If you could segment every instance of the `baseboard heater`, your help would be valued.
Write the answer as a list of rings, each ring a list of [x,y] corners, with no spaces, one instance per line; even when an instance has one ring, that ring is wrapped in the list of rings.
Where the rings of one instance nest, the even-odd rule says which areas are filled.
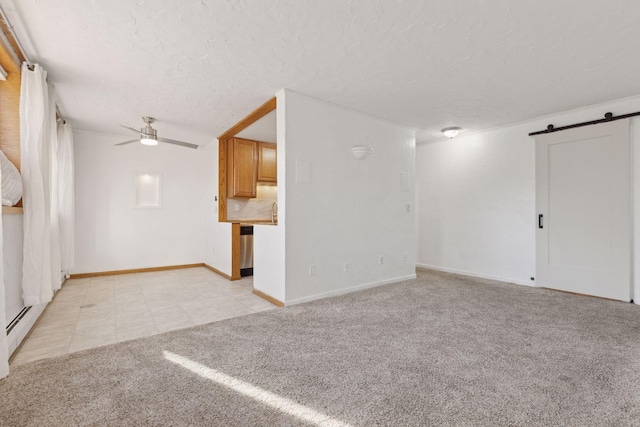
[[[9,334],[13,329],[24,317],[29,311],[32,307],[30,306],[22,309],[16,317],[7,325],[6,330],[6,334],[9,335]]]

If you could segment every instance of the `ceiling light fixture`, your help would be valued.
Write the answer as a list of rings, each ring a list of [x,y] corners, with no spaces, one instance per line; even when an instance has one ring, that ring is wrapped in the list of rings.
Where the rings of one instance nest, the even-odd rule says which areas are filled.
[[[140,142],[145,145],[154,146],[158,144],[157,137],[154,135],[145,135],[141,136]]]
[[[153,146],[158,145],[157,136],[157,131],[152,126],[155,119],[151,117],[143,117],[143,121],[147,124],[145,127],[141,129],[140,142],[145,145]]]
[[[458,135],[461,129],[460,127],[450,127],[442,129],[442,133],[447,137],[451,139]]]
[[[372,153],[373,149],[372,147],[364,146],[353,146],[351,149],[355,157],[360,160],[364,159]]]

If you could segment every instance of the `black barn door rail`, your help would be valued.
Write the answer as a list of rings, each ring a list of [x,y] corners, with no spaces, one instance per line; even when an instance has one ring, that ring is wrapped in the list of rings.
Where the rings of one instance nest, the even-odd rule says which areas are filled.
[[[553,124],[549,124],[546,130],[539,131],[530,133],[527,135],[532,136],[556,132],[565,130],[575,128],[609,122],[613,121],[632,117],[636,116],[640,116],[640,112],[631,113],[617,116],[613,116],[612,112],[607,112],[602,119],[579,123],[555,128]]]

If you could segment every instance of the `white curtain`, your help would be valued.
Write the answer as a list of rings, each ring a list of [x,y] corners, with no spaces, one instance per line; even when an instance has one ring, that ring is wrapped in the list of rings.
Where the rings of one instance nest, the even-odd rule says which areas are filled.
[[[8,359],[9,359],[7,339],[5,324],[6,324],[5,301],[4,269],[4,262],[0,262],[0,320],[2,321],[0,333],[0,378],[3,378],[8,375],[9,371]],[[0,259],[4,260],[3,253],[3,239],[2,220],[2,216],[0,213]],[[0,201],[2,198],[2,190],[0,185]],[[1,169],[0,171],[0,182],[1,180]]]
[[[55,113],[55,93],[46,81],[47,73],[37,63],[32,71],[23,63],[20,102],[20,115],[21,171],[23,179],[24,240],[23,257],[23,297],[26,307],[50,302],[55,290],[60,288],[61,276],[60,254],[58,235],[57,188],[57,133]]]
[[[59,220],[59,193],[58,148],[55,95],[55,89],[52,84],[48,84],[48,112],[47,119],[48,123],[47,130],[49,134],[48,139],[49,163],[49,171],[50,235],[51,276],[52,286],[54,292],[60,289],[62,283]]]
[[[58,165],[59,187],[58,191],[59,211],[59,225],[60,243],[61,269],[66,272],[73,268],[75,263],[74,252],[74,184],[73,137],[71,125],[65,122],[58,123],[57,131],[58,145]]]

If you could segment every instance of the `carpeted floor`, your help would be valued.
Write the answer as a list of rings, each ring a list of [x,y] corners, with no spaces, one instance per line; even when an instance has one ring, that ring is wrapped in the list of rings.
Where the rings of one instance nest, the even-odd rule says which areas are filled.
[[[129,425],[393,425],[640,425],[640,306],[429,271],[419,271],[416,280],[108,346],[18,366],[0,385],[0,426]]]

